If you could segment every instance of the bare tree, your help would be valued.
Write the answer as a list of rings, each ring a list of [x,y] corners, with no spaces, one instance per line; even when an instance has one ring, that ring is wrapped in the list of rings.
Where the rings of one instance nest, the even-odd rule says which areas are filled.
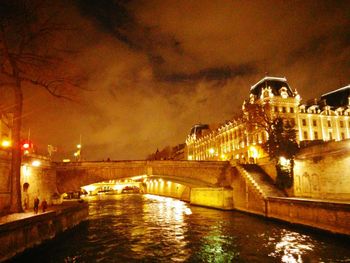
[[[247,124],[247,127],[250,133],[259,132],[262,130],[266,131],[268,138],[263,144],[263,148],[268,154],[271,160],[276,161],[277,178],[276,181],[277,186],[282,189],[291,187],[293,183],[293,178],[294,158],[299,149],[296,137],[296,132],[293,126],[285,119],[278,115],[274,115],[268,102],[263,103],[244,103],[244,118]],[[289,163],[287,166],[280,163],[280,157],[287,159]]]
[[[22,121],[23,89],[30,86],[34,86],[45,89],[50,94],[56,97],[70,99],[72,98],[66,94],[70,94],[74,89],[79,86],[79,79],[71,76],[77,76],[72,66],[67,64],[66,55],[67,50],[62,47],[64,40],[62,36],[65,31],[70,30],[64,23],[59,22],[57,10],[52,6],[52,2],[43,0],[34,1],[28,0],[13,0],[0,2],[0,84],[13,94],[13,102],[12,109],[13,115],[12,138],[13,142],[12,157],[11,200],[10,212],[22,212],[21,197],[20,174],[21,161],[20,136]]]
[[[259,103],[255,103],[245,102],[243,108],[243,118],[247,125],[247,130],[248,128],[249,132],[253,132],[256,130],[263,130],[267,132],[268,134],[271,133],[272,128],[275,121],[271,113],[271,107],[269,103],[267,102],[261,104]]]

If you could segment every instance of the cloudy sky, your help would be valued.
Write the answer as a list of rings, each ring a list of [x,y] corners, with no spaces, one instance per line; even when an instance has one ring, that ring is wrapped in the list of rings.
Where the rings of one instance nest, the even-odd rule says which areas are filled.
[[[248,98],[250,86],[267,75],[286,77],[291,87],[298,90],[304,100],[318,97],[325,92],[350,84],[350,1],[272,1],[158,0],[133,1],[99,0],[68,0],[61,11],[65,21],[79,29],[71,38],[71,42],[79,45],[79,55],[74,58],[75,65],[84,69],[87,79],[84,88],[90,90],[81,92],[79,102],[70,102],[51,97],[42,90],[29,87],[25,92],[25,113],[23,135],[30,129],[32,140],[43,150],[50,144],[57,146],[59,151],[57,157],[72,158],[72,153],[81,133],[84,158],[91,160],[114,159],[142,159],[158,148],[183,143],[192,125],[196,123],[219,123],[230,119],[240,108],[244,99]]]

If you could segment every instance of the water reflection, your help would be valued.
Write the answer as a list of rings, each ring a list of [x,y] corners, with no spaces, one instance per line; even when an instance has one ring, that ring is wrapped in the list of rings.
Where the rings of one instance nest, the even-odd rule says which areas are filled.
[[[188,240],[185,236],[187,229],[187,224],[184,220],[184,216],[192,214],[191,210],[186,203],[175,199],[151,195],[144,195],[144,199],[148,201],[143,204],[143,220],[145,225],[152,226],[153,231],[154,230],[158,232],[153,234],[153,240],[155,247],[163,248],[165,244],[169,249],[163,249],[161,253],[170,258],[174,261],[178,261],[182,262],[186,260],[190,254],[190,250],[187,248]]]
[[[221,228],[214,227],[207,235],[203,237],[201,241],[202,245],[199,253],[199,257],[200,261],[205,262],[231,262],[235,259],[238,259],[239,254],[235,246],[233,248],[231,244],[235,244],[236,242],[235,238],[231,236],[227,236],[223,233]],[[227,248],[232,247],[229,249]]]
[[[89,217],[87,222],[48,245],[32,251],[15,260],[17,262],[155,262],[283,262],[350,262],[350,245],[349,238],[345,240],[327,235],[313,234],[291,227],[285,224],[269,221],[262,218],[231,211],[223,211],[191,206],[184,202],[170,198],[148,195],[127,195],[98,196],[89,198]]]
[[[279,241],[274,240],[274,238],[270,239],[270,241],[274,241],[275,245],[275,251],[269,254],[269,256],[281,258],[281,262],[292,263],[303,263],[302,256],[306,254],[313,250],[314,246],[310,239],[307,235],[303,235],[299,233],[286,230],[282,230],[281,237]]]

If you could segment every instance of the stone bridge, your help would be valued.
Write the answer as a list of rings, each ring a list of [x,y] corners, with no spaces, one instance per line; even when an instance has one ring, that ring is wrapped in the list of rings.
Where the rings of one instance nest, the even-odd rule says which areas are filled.
[[[195,187],[204,187],[208,188],[229,187],[230,176],[232,172],[229,162],[215,161],[107,161],[103,162],[95,161],[93,162],[82,162],[60,163],[55,163],[57,186],[59,192],[63,193],[80,189],[81,186],[87,185],[98,182],[112,180],[125,179],[137,176],[144,175],[148,178],[160,178],[194,188]]]

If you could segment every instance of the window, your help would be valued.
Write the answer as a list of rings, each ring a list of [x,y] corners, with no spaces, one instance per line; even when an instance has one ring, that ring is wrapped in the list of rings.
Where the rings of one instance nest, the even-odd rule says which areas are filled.
[[[278,107],[276,105],[274,108],[275,113],[276,112],[278,112]]]
[[[285,113],[286,113],[286,107],[282,107],[282,112]]]
[[[329,132],[329,140],[333,140],[332,133],[333,132]]]
[[[306,119],[302,119],[302,125],[305,126],[306,126]]]
[[[290,107],[290,113],[294,113],[294,108],[292,107]]]
[[[317,140],[318,140],[318,132],[316,130],[314,133],[314,139]]]
[[[341,134],[341,139],[344,140],[345,140],[345,135],[343,131]]]
[[[307,140],[308,139],[307,132],[308,131],[304,131],[304,140]]]
[[[331,127],[331,121],[329,120],[327,121],[328,127]]]
[[[313,120],[313,126],[317,127],[315,126],[317,126],[317,121],[315,120]]]
[[[344,126],[344,124],[342,120],[339,122],[341,128],[345,127]]]

